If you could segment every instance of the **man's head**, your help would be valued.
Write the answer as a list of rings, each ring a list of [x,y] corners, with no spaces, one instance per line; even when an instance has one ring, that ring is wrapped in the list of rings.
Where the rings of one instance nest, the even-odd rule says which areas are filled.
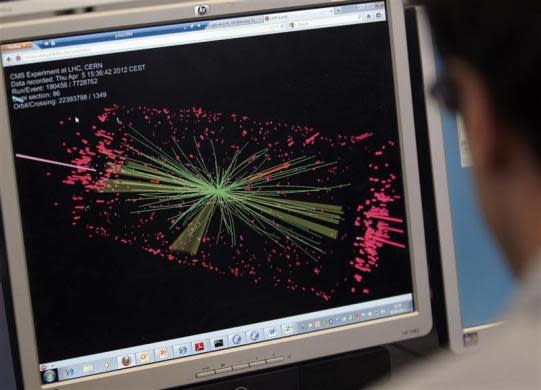
[[[444,59],[447,80],[440,91],[463,117],[467,129],[473,156],[475,177],[481,204],[486,218],[507,255],[514,270],[519,273],[523,272],[529,259],[540,249],[541,230],[541,0],[512,1],[494,0],[422,0],[427,9],[438,47]]]

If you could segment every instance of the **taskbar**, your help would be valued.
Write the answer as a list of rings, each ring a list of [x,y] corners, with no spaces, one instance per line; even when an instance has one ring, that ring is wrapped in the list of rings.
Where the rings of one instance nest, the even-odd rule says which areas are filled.
[[[44,384],[68,380],[175,359],[272,340],[355,324],[382,318],[413,312],[413,298],[411,293],[400,296],[303,315],[226,330],[193,336],[93,355],[49,363],[40,364],[40,374]]]

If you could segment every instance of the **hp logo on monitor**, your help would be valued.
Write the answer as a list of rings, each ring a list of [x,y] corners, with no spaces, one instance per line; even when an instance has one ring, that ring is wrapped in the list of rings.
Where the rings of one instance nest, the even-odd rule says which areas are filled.
[[[208,5],[200,5],[194,7],[196,17],[197,16],[204,16],[210,13],[210,6]]]

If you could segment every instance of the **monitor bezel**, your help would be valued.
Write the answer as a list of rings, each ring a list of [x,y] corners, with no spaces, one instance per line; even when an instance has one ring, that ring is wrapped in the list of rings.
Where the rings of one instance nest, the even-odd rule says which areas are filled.
[[[432,96],[430,89],[437,78],[438,72],[436,61],[436,51],[426,11],[423,7],[417,7],[417,18],[421,56],[421,63],[426,100],[426,107],[434,188],[440,248],[440,259],[442,267],[442,273],[449,345],[453,352],[458,353],[477,350],[487,343],[486,339],[501,322],[491,322],[473,327],[464,327],[460,303],[460,295],[457,270],[452,217],[446,161],[444,157],[446,153],[444,139],[443,113],[438,103]],[[477,342],[471,345],[465,345],[464,336],[469,334],[476,334]]]
[[[202,382],[209,379],[196,378],[195,374],[211,367],[226,366],[284,355],[284,361],[273,366],[279,366],[426,335],[432,329],[432,323],[417,156],[403,5],[401,0],[387,0],[389,27],[390,32],[404,181],[405,201],[408,218],[409,246],[412,268],[414,312],[372,321],[225,350],[116,371],[45,385],[41,383],[27,270],[13,154],[3,73],[0,74],[0,101],[2,113],[0,117],[0,200],[3,213],[14,316],[22,380],[26,388],[80,389],[91,385],[103,389],[131,388],[135,384],[142,388],[165,388]],[[107,29],[121,29],[127,27],[194,20],[194,7],[200,3],[182,3],[68,16],[64,16],[61,24],[54,18],[4,24],[0,43],[4,43],[67,34],[73,35]],[[292,0],[242,0],[222,1],[207,1],[211,8],[210,18],[229,17],[252,13],[278,12],[304,8],[331,6],[363,1]],[[212,380],[230,376],[232,372],[213,375]],[[260,369],[254,367],[243,371],[248,372]]]

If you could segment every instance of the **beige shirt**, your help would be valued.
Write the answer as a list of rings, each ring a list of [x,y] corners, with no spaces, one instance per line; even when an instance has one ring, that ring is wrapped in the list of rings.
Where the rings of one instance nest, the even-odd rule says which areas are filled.
[[[456,355],[445,353],[424,364],[407,368],[377,389],[462,389],[467,390],[490,389],[541,389],[541,254],[521,284],[518,299],[512,304],[512,309],[507,315],[507,321],[492,334],[489,342],[483,345],[479,351],[470,354]]]

